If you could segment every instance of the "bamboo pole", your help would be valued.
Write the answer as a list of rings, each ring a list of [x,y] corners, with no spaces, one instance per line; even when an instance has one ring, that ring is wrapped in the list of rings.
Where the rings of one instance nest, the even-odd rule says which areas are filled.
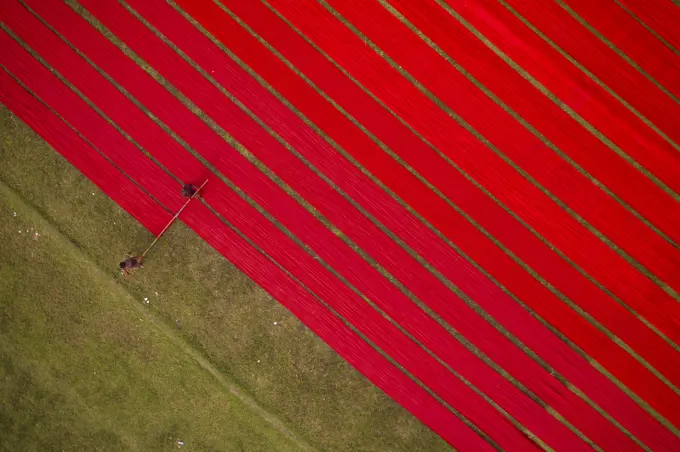
[[[206,184],[208,180],[206,179],[204,182],[196,191],[185,203],[165,227],[158,235],[141,256],[139,260],[140,263],[151,249],[174,222],[191,201],[197,196],[200,191]]]

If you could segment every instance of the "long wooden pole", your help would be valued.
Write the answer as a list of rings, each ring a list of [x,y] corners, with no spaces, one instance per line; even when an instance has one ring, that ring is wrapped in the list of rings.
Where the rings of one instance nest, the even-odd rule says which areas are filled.
[[[185,203],[175,215],[144,252],[140,258],[140,263],[146,255],[161,237],[169,228],[179,216],[186,207],[191,201],[191,200],[195,198],[203,187],[204,187],[208,180],[206,179],[204,182],[196,191]]]

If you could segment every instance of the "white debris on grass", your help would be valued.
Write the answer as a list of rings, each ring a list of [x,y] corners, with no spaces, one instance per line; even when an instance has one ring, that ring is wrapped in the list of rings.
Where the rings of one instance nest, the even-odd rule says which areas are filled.
[[[278,325],[278,322],[274,321],[276,322],[273,322],[274,325]]]
[[[260,363],[260,360],[258,358],[257,363]]]
[[[17,213],[15,212],[13,212],[13,217],[16,217],[17,215]]]
[[[149,304],[149,301],[148,297],[144,297],[143,303],[144,302],[145,304]]]
[[[184,442],[178,439],[176,442],[177,446],[177,448],[181,448],[184,444]]]

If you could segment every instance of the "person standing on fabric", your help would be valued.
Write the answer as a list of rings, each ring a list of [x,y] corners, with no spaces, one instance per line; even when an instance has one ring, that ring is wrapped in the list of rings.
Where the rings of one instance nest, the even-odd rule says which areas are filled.
[[[185,184],[182,189],[181,193],[183,197],[190,198],[198,191],[198,188],[192,184]]]

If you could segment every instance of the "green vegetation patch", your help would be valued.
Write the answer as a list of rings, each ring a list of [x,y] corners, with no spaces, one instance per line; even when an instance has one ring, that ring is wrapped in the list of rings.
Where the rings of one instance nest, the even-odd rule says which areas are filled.
[[[4,217],[0,224],[0,253],[3,257],[0,269],[0,378],[2,385],[0,408],[0,448],[13,451],[80,450],[166,450],[180,448],[191,450],[298,450],[296,443],[263,419],[217,380],[190,355],[184,352],[122,286],[92,263],[74,246],[4,187],[0,185],[0,210]]]

